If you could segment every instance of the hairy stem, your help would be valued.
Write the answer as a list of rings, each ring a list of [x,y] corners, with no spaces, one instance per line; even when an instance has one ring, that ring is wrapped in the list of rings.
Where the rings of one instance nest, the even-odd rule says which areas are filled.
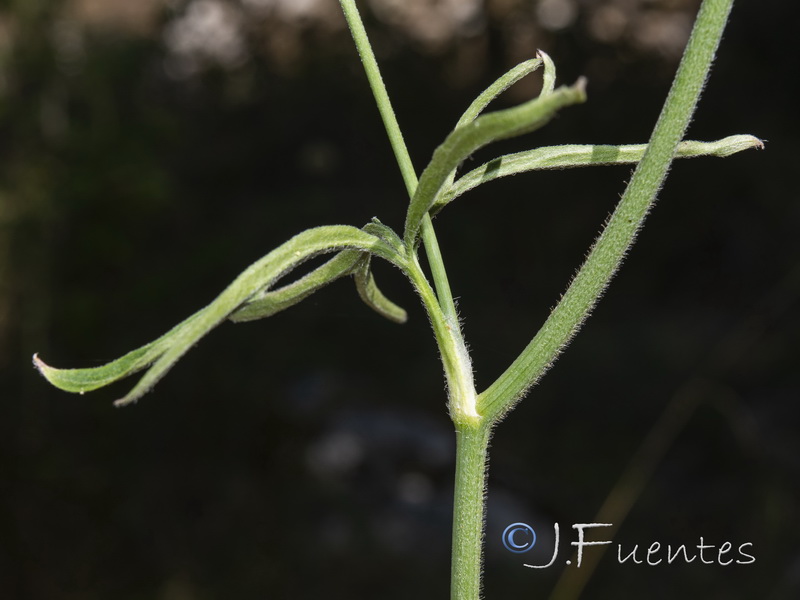
[[[476,411],[476,395],[469,356],[463,338],[445,268],[430,216],[426,214],[422,218],[421,235],[436,291],[435,296],[420,270],[411,269],[410,276],[422,298],[432,323],[447,376],[450,414],[458,429],[451,582],[451,598],[478,600],[480,592],[485,473],[489,431],[479,425],[480,419]],[[354,0],[340,0],[398,163],[410,198],[414,197],[418,181],[377,64]],[[412,262],[416,262],[415,247],[408,248]]]
[[[583,323],[617,270],[654,202],[676,151],[689,123],[708,73],[734,0],[704,0],[677,74],[646,151],[613,215],[597,240],[588,258],[541,329],[510,367],[479,397],[479,412],[491,419],[498,419],[512,407],[552,364]]]
[[[462,339],[440,307],[435,294],[416,260],[412,259],[407,266],[406,273],[420,296],[429,316],[443,364],[448,390],[448,405],[451,418],[457,426],[475,426],[480,423],[481,419],[476,410],[477,394],[473,381],[471,361]]]
[[[481,583],[482,552],[484,528],[484,501],[487,467],[488,445],[491,429],[485,422],[475,427],[467,426],[457,428],[457,462],[454,494],[453,537],[451,572],[451,600],[476,600],[480,597]]]
[[[417,189],[418,179],[384,83],[356,4],[354,0],[339,0],[361,60],[405,184],[409,197],[413,197]],[[435,287],[439,304],[449,321],[457,325],[458,321],[454,301],[436,236],[429,216],[425,215],[422,225],[422,238]]]
[[[441,254],[430,217],[427,213],[422,220],[422,237],[435,288],[438,310],[434,310],[423,291],[427,285],[421,272],[415,274],[415,285],[420,292],[432,322],[444,363],[447,377],[451,414],[457,421],[460,413],[468,418],[475,417],[475,394],[470,363]],[[339,0],[357,48],[409,195],[413,197],[417,188],[418,180],[415,172],[376,60],[354,0]],[[415,256],[415,249],[411,246],[408,253]]]

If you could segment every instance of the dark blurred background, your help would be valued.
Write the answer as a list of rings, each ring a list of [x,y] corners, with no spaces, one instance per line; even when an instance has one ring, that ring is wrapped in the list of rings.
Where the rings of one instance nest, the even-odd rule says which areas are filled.
[[[385,322],[360,303],[350,282],[341,281],[285,313],[250,325],[224,325],[201,342],[139,405],[117,411],[111,404],[133,381],[81,397],[51,389],[29,364],[34,351],[56,366],[98,365],[156,337],[210,300],[247,265],[306,227],[337,223],[361,225],[374,216],[399,230],[406,203],[404,188],[338,6],[334,0],[4,0],[0,7],[0,599],[445,598],[448,592],[454,434],[446,412],[441,370],[424,313],[399,273],[380,264],[375,271],[387,293],[411,310],[407,326]],[[574,522],[591,522],[608,495],[632,509],[614,537],[626,553],[636,544],[752,544],[753,565],[692,564],[619,565],[613,546],[589,580],[583,598],[795,598],[800,596],[800,455],[797,354],[800,291],[797,109],[789,91],[797,77],[796,2],[739,0],[689,136],[697,140],[748,132],[768,140],[766,151],[677,163],[641,237],[595,314],[551,373],[498,429],[492,445],[485,580],[487,598],[547,598],[563,571]],[[546,144],[645,142],[658,114],[699,3],[692,0],[374,0],[360,4],[415,164],[420,169],[474,96],[507,69],[543,48],[555,58],[562,83],[587,75],[590,99],[533,135],[493,146],[474,156],[473,165],[502,153]],[[459,200],[435,221],[482,389],[514,358],[549,313],[623,189],[629,167],[536,173],[490,184]],[[515,520],[533,524],[543,541],[531,554],[513,555],[502,548],[500,532]],[[553,568],[533,571],[522,564],[547,562],[554,521],[562,528],[562,554]],[[512,105],[538,93],[534,75],[509,91],[496,106]]]

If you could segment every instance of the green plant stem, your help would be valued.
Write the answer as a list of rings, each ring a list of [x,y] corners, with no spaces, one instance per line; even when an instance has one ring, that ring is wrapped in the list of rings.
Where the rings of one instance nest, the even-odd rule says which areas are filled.
[[[436,291],[435,297],[420,269],[409,269],[409,274],[426,307],[432,323],[447,376],[450,414],[457,427],[457,446],[451,581],[451,598],[462,600],[478,600],[480,591],[485,479],[489,429],[483,426],[476,412],[476,394],[469,357],[460,327],[452,294],[430,216],[425,214],[422,221],[421,234]],[[414,196],[418,181],[365,30],[354,0],[339,0],[354,39],[406,186],[410,199]],[[413,262],[416,267],[415,248],[407,248]]]
[[[451,600],[476,600],[480,597],[484,516],[484,493],[486,481],[488,448],[491,426],[484,421],[481,425],[457,427],[457,441],[456,474],[455,478],[451,578]]]
[[[460,325],[452,293],[437,238],[435,233],[430,215],[426,214],[423,218],[421,230],[421,236],[427,259],[436,291],[439,304],[444,314],[459,337],[462,337]]]
[[[432,322],[447,376],[450,408],[451,415],[456,423],[466,420],[474,420],[477,415],[475,410],[476,396],[472,375],[471,364],[461,330],[441,253],[429,215],[425,214],[422,220],[422,238],[435,287],[436,307],[431,301],[427,283],[421,270],[416,269],[410,274],[417,290],[422,297]],[[342,7],[360,56],[370,85],[410,197],[414,196],[418,181],[376,60],[354,0],[339,0]],[[407,248],[409,255],[416,257],[415,248]]]
[[[414,257],[404,269],[419,295],[428,313],[439,349],[445,371],[448,393],[448,404],[451,418],[457,426],[475,426],[481,422],[481,418],[476,411],[477,395],[472,376],[472,369],[470,359],[462,338],[453,327],[439,305],[435,294],[418,263]]]
[[[478,410],[491,419],[501,418],[549,368],[583,323],[621,263],[652,205],[690,120],[708,73],[734,0],[704,0],[675,79],[646,151],[613,215],[597,240],[590,254],[566,292],[541,329],[510,367],[479,397]]]
[[[367,77],[408,193],[409,198],[413,197],[417,187],[418,179],[384,83],[356,4],[354,0],[340,0],[341,5],[364,68]],[[440,250],[430,217],[426,215],[423,220],[422,229],[422,238],[435,287],[439,304],[447,319],[458,327],[458,321],[455,305]]]
[[[457,446],[451,584],[451,600],[478,600],[480,596],[487,449],[491,428],[544,373],[578,330],[618,268],[654,201],[693,113],[734,0],[704,0],[679,69],[644,156],[638,165],[621,201],[578,274],[540,331],[510,367],[479,397],[477,407],[464,398],[454,399],[473,390],[470,362],[461,334],[452,297],[428,213],[422,217],[422,235],[437,292],[435,296],[417,265],[410,274],[431,318],[447,374],[451,413],[457,428]],[[418,182],[354,0],[339,0],[350,27],[410,196],[414,195]],[[412,259],[416,263],[415,248],[407,248]]]

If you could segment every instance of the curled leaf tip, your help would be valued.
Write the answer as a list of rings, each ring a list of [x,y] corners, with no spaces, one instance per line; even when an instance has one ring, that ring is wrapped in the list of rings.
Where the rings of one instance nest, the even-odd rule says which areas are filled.
[[[39,358],[38,353],[34,353],[32,359],[33,365],[42,376],[49,380],[47,373],[47,370],[51,368]]]
[[[707,145],[714,150],[711,153],[719,157],[727,157],[742,151],[750,149],[756,149],[760,150],[764,148],[764,141],[754,136],[745,134],[740,134],[727,137]],[[696,142],[687,142],[690,144],[696,144]]]
[[[761,150],[765,149],[765,143],[766,141],[751,135],[741,135],[742,140],[743,144],[749,144],[749,147],[757,150]]]
[[[535,58],[525,62],[535,61],[544,65],[546,69],[554,70],[555,66],[550,55],[541,49],[537,49],[536,53]]]
[[[547,53],[541,50],[538,50],[537,55],[538,60],[544,65],[542,87],[540,95],[542,97],[551,94],[554,89],[556,81],[556,68],[554,62]]]
[[[50,381],[51,377],[50,376],[51,372],[55,370],[44,362],[39,356],[38,353],[34,353],[32,359],[34,366],[40,374]]]
[[[58,369],[50,366],[41,359],[37,352],[33,356],[33,365],[42,376],[50,383],[54,386],[64,391],[75,393],[83,394],[86,387],[75,381],[70,370],[66,369]]]

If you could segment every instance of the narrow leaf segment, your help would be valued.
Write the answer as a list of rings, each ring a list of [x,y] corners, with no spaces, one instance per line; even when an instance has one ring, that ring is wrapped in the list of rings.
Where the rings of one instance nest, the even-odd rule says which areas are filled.
[[[586,98],[585,82],[582,78],[575,85],[562,87],[550,94],[530,101],[516,107],[483,115],[465,125],[454,130],[436,150],[430,163],[421,176],[415,193],[411,200],[406,219],[404,238],[406,245],[410,248],[415,246],[423,219],[433,205],[437,195],[453,170],[467,157],[481,147],[495,141],[528,133],[546,124],[559,109],[569,105],[584,102]]]
[[[560,169],[589,166],[616,165],[639,163],[647,148],[647,144],[613,146],[609,145],[568,145],[544,147],[503,156],[488,162],[470,171],[457,180],[447,191],[439,195],[431,210],[432,215],[439,212],[443,207],[468,191],[480,185],[499,178],[531,171]],[[714,142],[684,141],[677,146],[675,158],[685,158],[707,156],[725,157],[748,149],[763,148],[763,141],[751,135],[733,135]]]
[[[489,86],[473,101],[457,122],[455,129],[463,127],[471,123],[483,112],[485,108],[501,94],[510,87],[529,74],[535,71],[544,64],[543,88],[539,97],[552,93],[555,81],[555,66],[551,58],[544,51],[539,51],[537,57],[523,62],[508,71]],[[443,193],[448,193],[456,177],[456,171],[454,167],[450,172],[437,193],[434,205],[438,204]],[[423,229],[425,221],[423,218]]]
[[[101,367],[82,369],[55,369],[34,355],[34,364],[50,383],[65,391],[81,393],[102,387],[149,367],[148,371],[127,395],[114,403],[119,406],[134,402],[153,387],[164,374],[198,341],[221,322],[243,310],[240,321],[272,314],[290,306],[328,282],[341,276],[360,264],[364,254],[380,256],[406,271],[406,259],[394,246],[367,232],[350,226],[326,226],[308,230],[294,237],[249,267],[210,304],[187,319],[160,338]],[[294,284],[277,291],[271,298],[267,291],[276,281],[310,258],[322,254],[341,250],[347,250]],[[383,311],[388,302],[371,283],[372,305],[379,299]],[[393,306],[391,313],[395,320],[400,320],[400,309]],[[251,299],[255,304],[248,308]]]

